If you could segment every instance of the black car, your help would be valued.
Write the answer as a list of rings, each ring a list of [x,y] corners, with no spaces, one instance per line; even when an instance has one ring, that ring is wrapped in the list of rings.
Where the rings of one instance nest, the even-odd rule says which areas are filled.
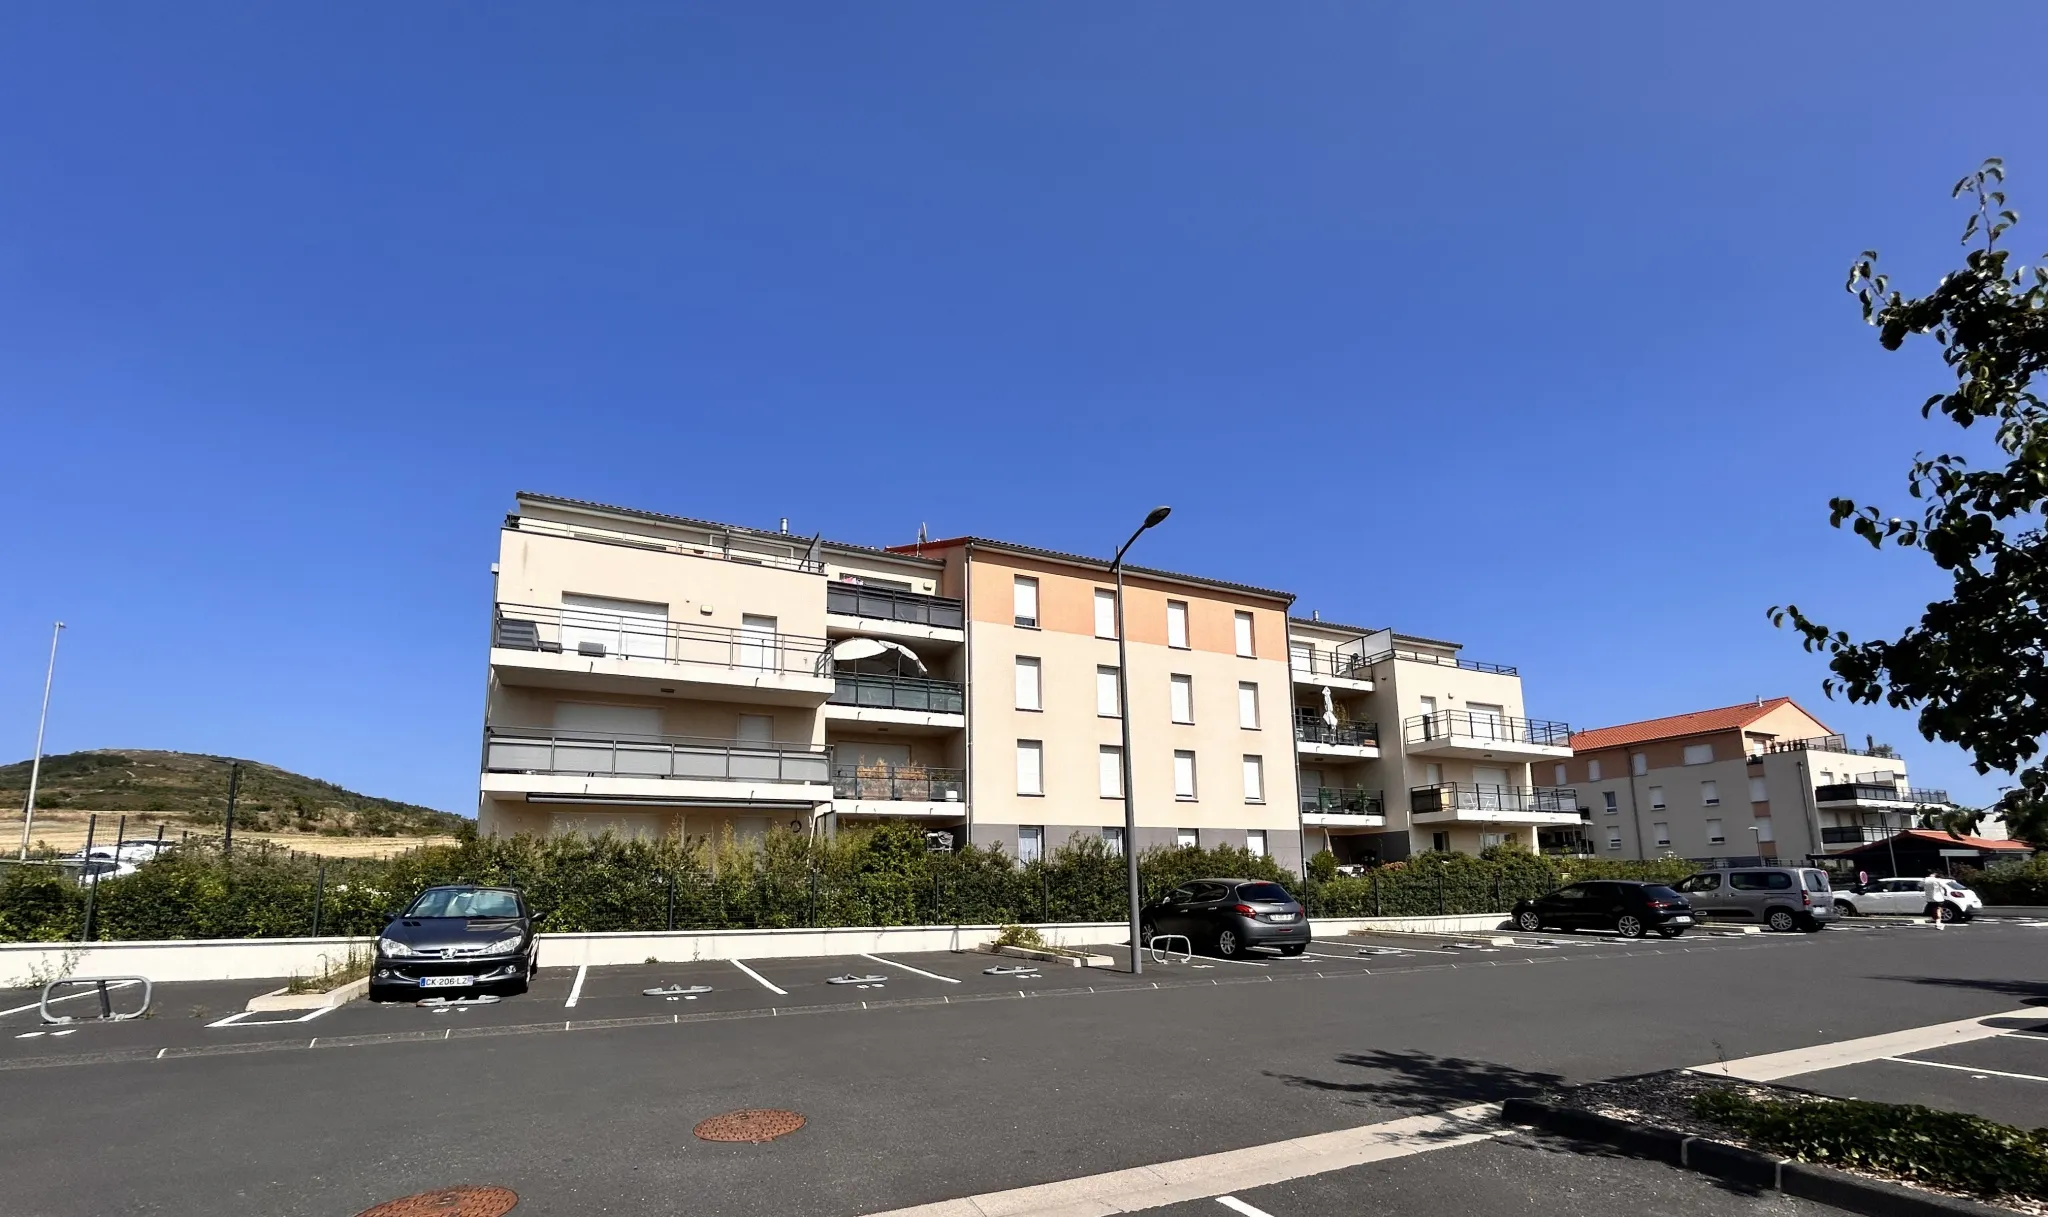
[[[534,917],[522,893],[514,888],[459,885],[428,888],[384,928],[378,939],[369,993],[373,1000],[423,996],[431,992],[459,994],[487,986],[502,986],[522,993],[539,966]]]
[[[1155,936],[1184,935],[1190,948],[1197,944],[1211,947],[1224,958],[1236,958],[1253,946],[1272,947],[1287,955],[1302,955],[1311,938],[1311,928],[1303,908],[1282,886],[1269,881],[1223,878],[1195,880],[1181,885],[1141,911],[1141,941],[1150,946]]]
[[[1624,938],[1638,938],[1651,931],[1674,939],[1694,924],[1694,914],[1687,898],[1667,885],[1637,881],[1599,880],[1572,884],[1543,896],[1518,902],[1513,911],[1516,927],[1531,933],[1550,928],[1572,931],[1583,929],[1612,929]]]

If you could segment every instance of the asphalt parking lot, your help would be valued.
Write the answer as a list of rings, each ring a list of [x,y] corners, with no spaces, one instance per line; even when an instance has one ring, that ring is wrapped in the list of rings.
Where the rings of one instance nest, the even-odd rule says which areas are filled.
[[[529,993],[487,1005],[445,1008],[357,1003],[293,1024],[282,1014],[223,1021],[269,982],[157,987],[155,1018],[38,1036],[34,1013],[0,1013],[1,1136],[33,1171],[10,1187],[10,1212],[57,1215],[186,1211],[202,1196],[211,1213],[349,1217],[379,1200],[461,1182],[502,1184],[525,1197],[520,1213],[873,1213],[1355,1129],[1580,1081],[1748,1056],[2023,1008],[2048,996],[2039,972],[2048,926],[1985,922],[1943,931],[1886,925],[1809,935],[1702,935],[1625,942],[1608,935],[1516,935],[1482,946],[1387,936],[1319,938],[1304,956],[1148,964],[1145,975],[1045,965],[1029,975],[988,975],[1024,960],[952,953],[547,969]],[[1507,1138],[1445,1148],[1254,1190],[1274,1217],[1357,1207],[1348,1178],[1423,1212],[1433,1172],[1476,1213],[1528,1208],[1543,1176],[1499,1163],[1556,1163],[1557,1149],[1516,1147]],[[796,1109],[809,1121],[797,1134],[766,1145],[711,1145],[689,1135],[698,1119],[751,1106]],[[1629,1183],[1650,1165],[1612,1161],[1581,1177],[1667,1198],[1669,1213],[1726,1212],[1731,1196],[1699,1181]],[[1907,1074],[1896,1097],[1926,1101],[1976,1081],[1967,1071],[1874,1061]],[[114,1152],[152,1162],[151,1171],[109,1174],[101,1167]],[[2016,1035],[1995,1044],[2032,1053],[2048,1044]],[[2036,1059],[2004,1058],[2003,1073],[2028,1073]],[[1743,1198],[1744,1209],[1785,1207],[1783,1199]],[[1924,1055],[1969,1065],[1957,1046]]]

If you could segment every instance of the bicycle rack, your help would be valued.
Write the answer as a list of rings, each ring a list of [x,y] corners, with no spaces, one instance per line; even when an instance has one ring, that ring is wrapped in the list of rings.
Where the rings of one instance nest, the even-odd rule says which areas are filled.
[[[1192,960],[1192,948],[1190,939],[1187,935],[1171,934],[1154,934],[1146,945],[1154,963],[1163,965],[1173,962],[1172,949],[1167,944],[1176,940],[1182,943],[1181,956],[1178,962],[1189,964]]]
[[[878,974],[864,975],[849,974],[830,978],[825,983],[836,985],[862,985],[881,984],[887,982],[888,976]]]
[[[1039,968],[1035,966],[1019,965],[998,965],[984,970],[984,974],[995,976],[1023,976],[1038,977],[1040,972]]]
[[[644,996],[669,998],[699,995],[713,991],[712,986],[704,985],[684,986],[678,982],[665,987],[648,988],[642,991]]]
[[[39,1017],[44,1024],[61,1024],[110,1021],[126,1021],[142,1017],[149,1009],[152,992],[151,981],[141,975],[104,977],[62,978],[50,981],[43,986],[39,1004]],[[49,1009],[52,991],[62,986],[89,986],[96,986],[100,1009],[99,1015],[82,1017],[53,1014]],[[142,986],[142,1000],[139,1007],[131,1012],[114,1012],[109,985],[128,987],[136,984]]]

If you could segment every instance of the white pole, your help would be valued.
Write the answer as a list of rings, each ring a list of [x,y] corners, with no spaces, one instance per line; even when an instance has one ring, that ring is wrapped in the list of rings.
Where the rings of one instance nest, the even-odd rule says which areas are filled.
[[[59,637],[65,625],[59,620],[54,626],[31,772],[28,790],[20,852],[21,860],[26,860],[30,845],[41,759]]]

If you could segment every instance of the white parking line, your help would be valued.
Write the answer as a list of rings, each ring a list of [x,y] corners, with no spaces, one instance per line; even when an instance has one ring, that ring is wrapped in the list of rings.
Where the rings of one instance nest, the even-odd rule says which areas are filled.
[[[1885,1061],[1942,1068],[1967,1072],[1979,1075],[1985,1075],[2048,1083],[2048,1077],[2036,1075],[2004,1071],[1980,1067],[1902,1057],[1883,1057]]]
[[[731,961],[737,968],[772,992],[781,995],[787,995],[787,991],[777,986],[739,960],[735,959]]]
[[[51,999],[51,1004],[75,1000],[89,996],[96,996],[99,990],[95,987],[81,990],[75,993]],[[39,1002],[0,1011],[0,1017],[37,1010],[41,1007]],[[132,986],[140,982],[129,980],[107,984],[107,990],[111,991]]]
[[[1271,1217],[1271,1215],[1233,1196],[1226,1195],[1215,1197],[1218,1203],[1246,1217]]]
[[[339,1006],[322,1006],[303,1013],[292,1012],[292,1017],[259,1019],[249,1022],[250,1015],[263,1012],[244,1010],[207,1024],[208,1029],[235,1026],[254,1026],[277,1025],[309,1022],[335,1010]]]
[[[565,1008],[573,1008],[579,1003],[580,993],[587,975],[588,965],[579,965],[570,991],[565,1001]]]
[[[2038,1010],[2024,1008],[1962,1020],[1793,1050],[1693,1066],[1691,1072],[1733,1077],[1756,1082],[1766,1082],[1930,1049],[1951,1044],[1998,1037],[2006,1030],[1985,1025],[1993,1020],[2038,1018]]]
[[[958,979],[945,976],[875,955],[862,953],[862,957],[889,966],[895,967],[911,973],[948,983],[961,983]]]

